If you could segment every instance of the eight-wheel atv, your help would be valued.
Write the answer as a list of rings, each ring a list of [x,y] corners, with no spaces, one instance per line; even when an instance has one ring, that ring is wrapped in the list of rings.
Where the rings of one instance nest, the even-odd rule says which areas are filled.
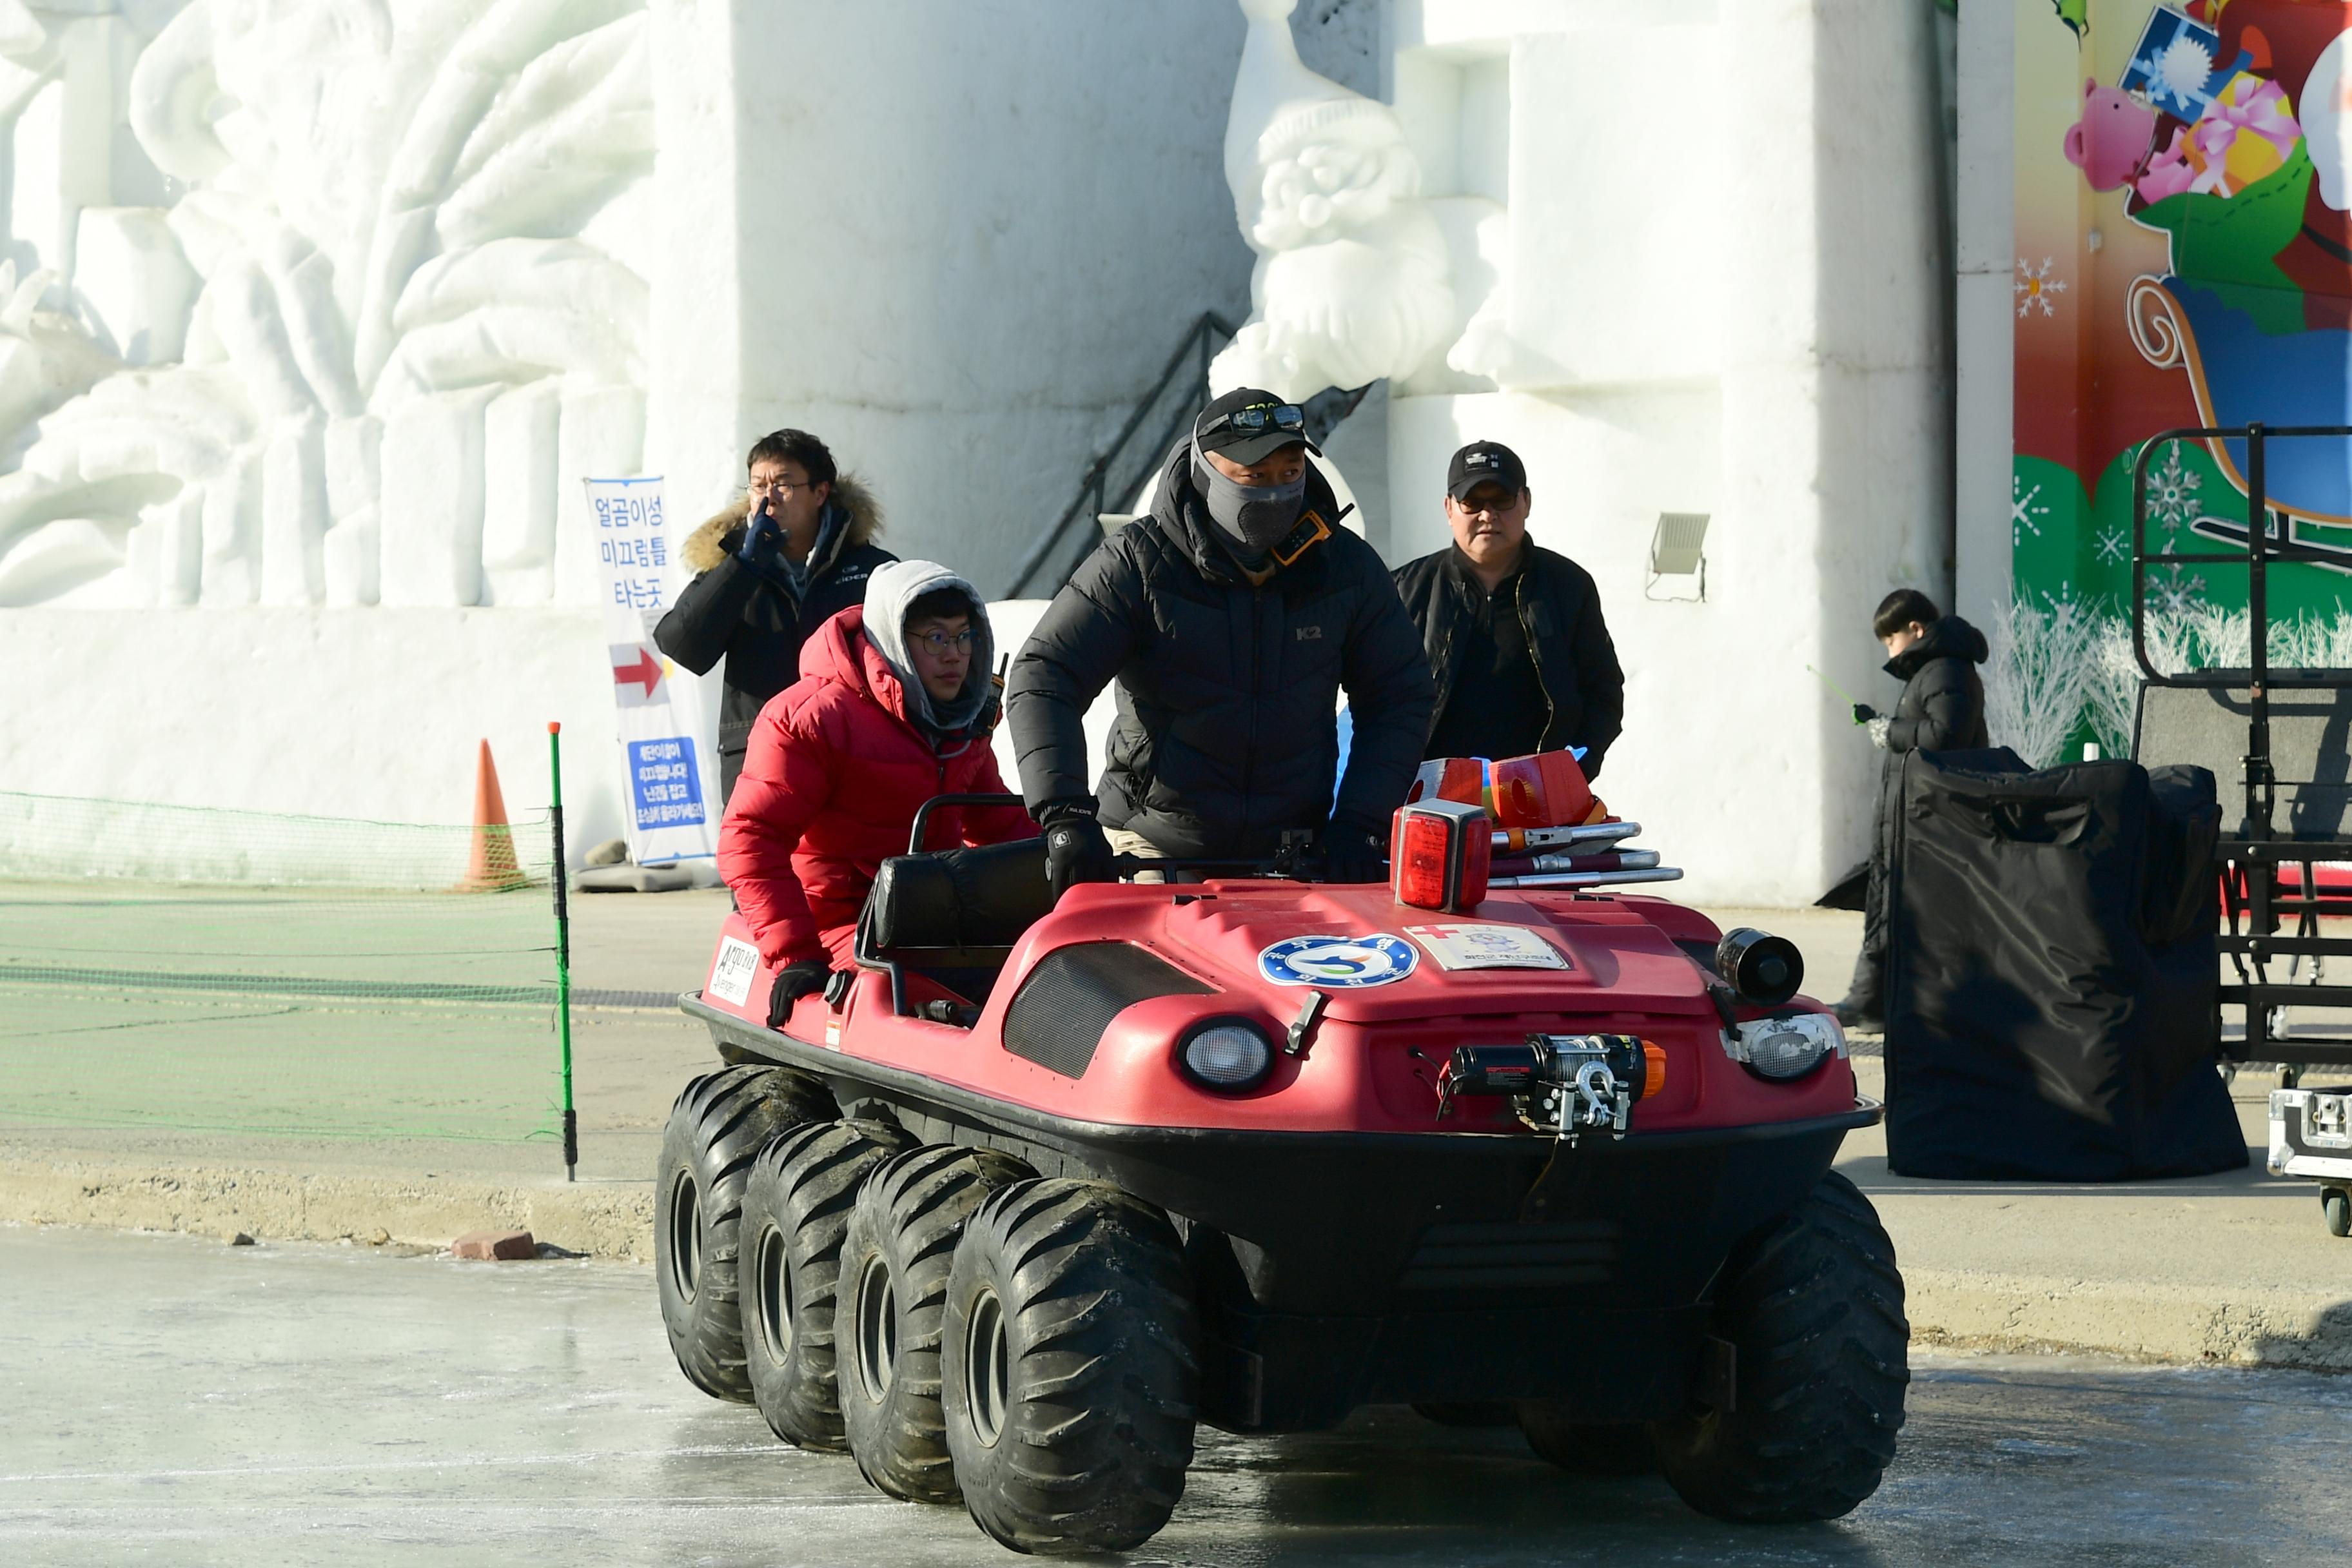
[[[989,1535],[1020,1551],[1073,1552],[1132,1548],[1163,1526],[1181,1497],[1197,1420],[1244,1435],[1328,1427],[1365,1403],[1412,1403],[1440,1420],[1515,1419],[1540,1456],[1587,1474],[1659,1470],[1694,1508],[1731,1521],[1812,1521],[1844,1514],[1875,1489],[1904,1418],[1908,1331],[1893,1248],[1866,1199],[1830,1167],[1845,1131],[1871,1123],[1833,1020],[1794,994],[1801,966],[1793,948],[1654,898],[1546,887],[1445,889],[1457,914],[1400,903],[1396,888],[1262,878],[1078,886],[1050,909],[1035,841],[887,861],[858,930],[858,970],[771,1016],[772,973],[731,916],[701,992],[682,998],[730,1065],[688,1085],[669,1121],[656,1198],[661,1306],[680,1367],[711,1394],[752,1402],[786,1441],[851,1453],[872,1483],[897,1497],[963,1504]]]

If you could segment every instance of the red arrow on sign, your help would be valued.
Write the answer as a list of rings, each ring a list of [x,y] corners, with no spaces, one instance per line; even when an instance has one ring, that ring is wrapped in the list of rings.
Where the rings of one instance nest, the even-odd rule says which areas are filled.
[[[657,686],[662,675],[661,665],[654,654],[639,647],[637,662],[627,664],[617,664],[613,668],[615,685],[642,683],[646,698],[650,699]]]

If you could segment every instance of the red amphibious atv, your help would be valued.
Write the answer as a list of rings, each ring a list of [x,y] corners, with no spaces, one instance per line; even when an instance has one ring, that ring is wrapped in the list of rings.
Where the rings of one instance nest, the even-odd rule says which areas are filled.
[[[1198,1420],[1244,1435],[1329,1427],[1363,1403],[1413,1403],[1437,1420],[1516,1420],[1539,1455],[1577,1472],[1660,1471],[1694,1508],[1729,1520],[1784,1522],[1841,1516],[1875,1490],[1904,1418],[1908,1331],[1892,1246],[1864,1197],[1830,1168],[1844,1132],[1871,1123],[1833,1020],[1796,994],[1801,960],[1784,940],[1717,929],[1674,903],[1585,886],[1610,871],[1486,879],[1487,818],[1443,803],[1401,811],[1392,885],[1321,885],[1283,874],[1076,887],[1050,909],[1038,842],[907,856],[885,863],[858,931],[858,969],[771,1019],[772,974],[731,916],[701,992],[682,997],[730,1065],[688,1085],[669,1120],[656,1192],[657,1281],[670,1342],[688,1377],[717,1397],[751,1401],[787,1442],[851,1453],[873,1484],[901,1498],[963,1504],[990,1536],[1024,1552],[1077,1552],[1132,1548],[1163,1526],[1181,1498]]]

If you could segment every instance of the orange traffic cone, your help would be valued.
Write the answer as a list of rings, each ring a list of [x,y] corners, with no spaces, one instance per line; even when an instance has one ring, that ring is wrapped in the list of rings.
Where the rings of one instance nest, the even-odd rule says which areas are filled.
[[[478,756],[474,820],[467,870],[457,891],[499,891],[523,886],[529,879],[519,864],[489,746],[486,739],[481,742]]]

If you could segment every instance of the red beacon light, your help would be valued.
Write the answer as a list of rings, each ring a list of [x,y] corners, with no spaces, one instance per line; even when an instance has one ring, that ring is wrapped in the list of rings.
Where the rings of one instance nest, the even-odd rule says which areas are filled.
[[[1425,798],[1399,808],[1393,818],[1391,848],[1392,892],[1399,903],[1453,913],[1467,912],[1486,896],[1492,852],[1492,831],[1486,813],[1480,805],[1438,798]]]

